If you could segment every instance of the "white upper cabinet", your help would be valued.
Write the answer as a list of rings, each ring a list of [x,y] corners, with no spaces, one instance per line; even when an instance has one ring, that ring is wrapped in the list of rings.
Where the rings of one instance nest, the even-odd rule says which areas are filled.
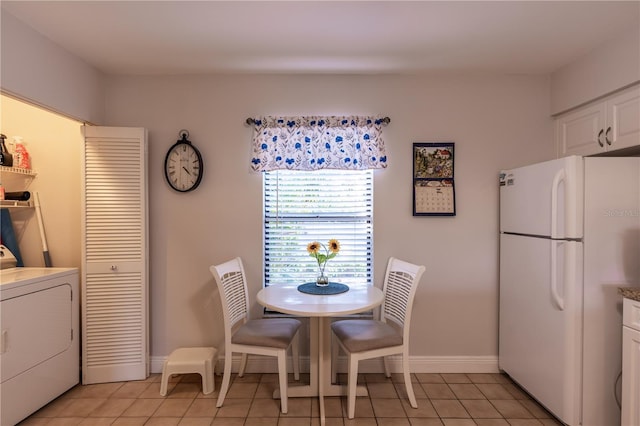
[[[640,85],[636,85],[603,99],[559,116],[556,120],[556,138],[558,158],[573,155],[581,155],[586,156],[604,153],[632,147],[640,147]]]
[[[609,150],[614,150],[636,146],[640,146],[640,86],[636,86],[615,96],[607,101],[607,127],[605,131],[605,143]]]

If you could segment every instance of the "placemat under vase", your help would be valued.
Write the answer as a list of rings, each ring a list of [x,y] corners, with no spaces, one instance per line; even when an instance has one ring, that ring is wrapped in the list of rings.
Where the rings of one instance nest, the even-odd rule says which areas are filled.
[[[339,294],[345,292],[349,290],[348,286],[344,284],[335,282],[331,282],[326,286],[319,286],[314,282],[309,282],[298,286],[299,291],[307,294],[324,295],[328,295]]]

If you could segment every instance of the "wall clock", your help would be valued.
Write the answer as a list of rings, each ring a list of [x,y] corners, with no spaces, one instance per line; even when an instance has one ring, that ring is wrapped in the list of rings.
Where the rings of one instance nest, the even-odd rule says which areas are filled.
[[[164,167],[166,179],[171,188],[179,192],[188,192],[196,189],[202,180],[203,172],[203,159],[198,149],[188,140],[189,132],[186,130],[181,130],[178,134],[182,137],[175,144],[170,147],[166,155]]]

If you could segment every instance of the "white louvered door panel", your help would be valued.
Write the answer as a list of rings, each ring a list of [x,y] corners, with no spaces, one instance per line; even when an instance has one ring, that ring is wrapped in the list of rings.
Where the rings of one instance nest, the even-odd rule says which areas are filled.
[[[146,130],[140,128],[85,127],[85,146],[83,158],[83,238],[82,317],[83,323],[82,380],[83,384],[145,379],[149,375],[148,350],[148,227],[146,161]]]

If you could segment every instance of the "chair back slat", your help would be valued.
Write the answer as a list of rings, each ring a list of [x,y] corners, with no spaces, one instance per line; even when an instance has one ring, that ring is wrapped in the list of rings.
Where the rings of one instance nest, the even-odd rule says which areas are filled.
[[[240,258],[236,258],[222,264],[211,266],[210,270],[214,276],[220,294],[226,333],[225,336],[230,336],[232,330],[237,323],[248,319],[248,290],[246,284],[244,269]]]
[[[384,299],[381,309],[381,320],[386,322],[389,321],[393,323],[401,329],[404,339],[408,339],[409,328],[414,298],[419,282],[426,267],[409,263],[392,257],[389,260],[383,285]]]
[[[232,327],[239,321],[243,320],[247,315],[248,308],[246,304],[246,288],[243,274],[239,271],[230,272],[221,277],[224,291],[224,296],[228,311],[228,319]]]
[[[384,314],[387,320],[392,320],[400,326],[404,326],[405,318],[407,307],[410,301],[411,291],[411,287],[413,283],[413,276],[405,272],[397,271],[390,271],[387,281],[386,286]]]

